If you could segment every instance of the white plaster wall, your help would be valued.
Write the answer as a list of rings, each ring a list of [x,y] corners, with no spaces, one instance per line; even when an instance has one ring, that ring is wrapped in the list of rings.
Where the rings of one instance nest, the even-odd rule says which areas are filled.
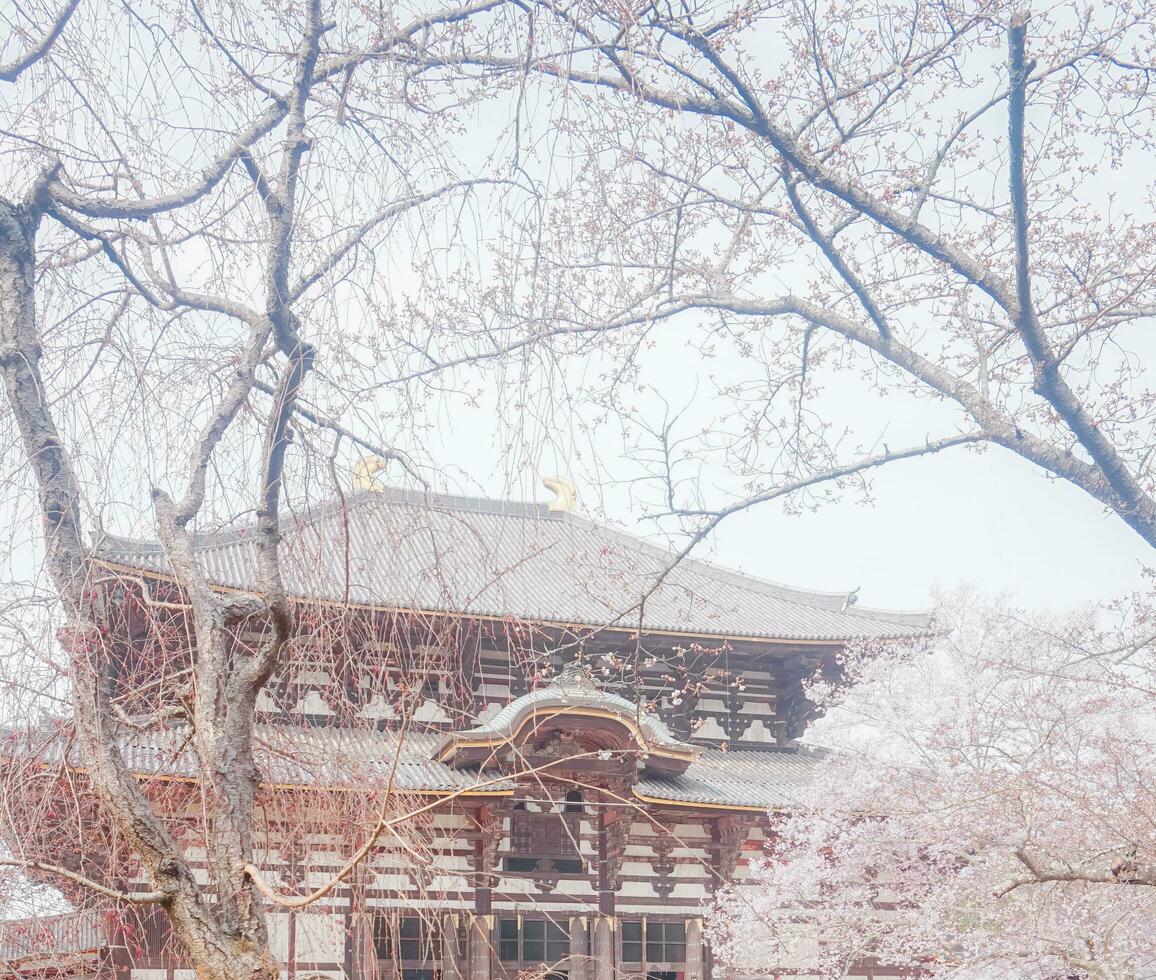
[[[343,917],[336,913],[318,912],[302,912],[297,914],[295,942],[295,954],[298,962],[322,962],[331,963],[344,961],[344,926]]]
[[[285,961],[288,957],[289,913],[273,913],[268,916],[268,925],[271,949],[275,957],[280,961]]]

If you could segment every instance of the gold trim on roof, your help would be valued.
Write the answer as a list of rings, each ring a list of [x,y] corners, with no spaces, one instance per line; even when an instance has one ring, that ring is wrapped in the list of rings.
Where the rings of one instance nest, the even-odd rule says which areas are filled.
[[[773,811],[777,808],[766,806],[757,806],[738,804],[697,802],[666,799],[655,797],[639,792],[637,788],[632,788],[633,795],[641,801],[652,805],[673,806],[696,809],[728,810],[733,811],[767,813]]]
[[[605,709],[578,705],[530,707],[518,727],[508,736],[495,734],[494,738],[452,739],[437,753],[436,761],[444,763],[459,749],[498,747],[512,744],[522,733],[525,728],[541,714],[544,721],[562,715],[596,718],[616,721],[628,729],[640,750],[647,753],[690,763],[696,759],[699,753],[695,751],[684,751],[647,740],[638,724],[623,714]]]

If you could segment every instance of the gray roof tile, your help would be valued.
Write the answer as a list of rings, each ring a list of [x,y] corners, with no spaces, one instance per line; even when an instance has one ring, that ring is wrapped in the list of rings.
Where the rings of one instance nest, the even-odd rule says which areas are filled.
[[[641,779],[635,786],[635,793],[644,798],[666,801],[766,809],[786,809],[799,803],[799,795],[829,752],[819,749],[803,747],[796,750],[740,751],[704,750],[682,775],[675,777]]]
[[[0,922],[0,961],[6,963],[54,955],[85,953],[102,949],[107,946],[107,940],[95,914],[88,912],[74,912],[53,916],[38,917]]]
[[[456,769],[432,759],[444,735],[438,732],[407,734],[403,739],[396,733],[336,728],[259,725],[256,732],[256,761],[264,781],[286,786],[322,786],[362,790],[387,785],[392,770],[395,790],[400,793],[505,793],[514,789],[514,783],[493,772]],[[703,747],[685,772],[678,776],[641,778],[635,785],[635,793],[644,799],[662,802],[755,808],[788,808],[797,803],[799,793],[828,754],[822,749],[728,751]],[[128,766],[139,775],[194,779],[197,765],[183,731],[172,730],[143,736],[126,737],[123,748]],[[65,740],[60,734],[41,731],[11,737],[4,742],[4,754],[33,751],[46,763],[57,763]]]
[[[372,606],[577,625],[636,627],[636,603],[671,563],[672,553],[643,540],[572,513],[553,514],[543,505],[389,490],[352,494],[343,507],[331,502],[285,522],[285,581],[292,595]],[[645,603],[644,628],[650,631],[787,640],[846,640],[856,638],[894,638],[927,633],[930,621],[925,614],[885,612],[848,604],[847,593],[817,593],[774,584],[702,561],[686,559],[672,570]],[[255,533],[248,528],[199,537],[196,548],[211,579],[223,587],[256,589]],[[107,536],[99,552],[108,563],[166,575],[169,567],[157,543]]]

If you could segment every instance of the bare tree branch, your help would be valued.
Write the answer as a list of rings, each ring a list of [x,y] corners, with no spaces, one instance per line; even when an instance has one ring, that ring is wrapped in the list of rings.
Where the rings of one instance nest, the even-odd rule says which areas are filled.
[[[0,859],[0,866],[12,867],[55,876],[80,885],[89,890],[106,898],[133,904],[154,904],[168,902],[171,896],[163,891],[137,892],[125,892],[103,885],[84,876],[61,867],[36,861],[25,861],[9,859]]]
[[[46,55],[65,27],[79,5],[80,0],[67,0],[60,12],[41,40],[27,52],[8,64],[0,65],[0,81],[13,82],[26,70]]]

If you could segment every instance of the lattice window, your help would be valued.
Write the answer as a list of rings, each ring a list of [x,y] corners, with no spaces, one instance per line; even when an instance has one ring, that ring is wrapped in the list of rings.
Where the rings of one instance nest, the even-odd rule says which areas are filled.
[[[621,922],[621,960],[626,963],[683,963],[686,957],[686,936],[685,923],[680,920],[667,920],[646,919]]]
[[[578,850],[578,842],[580,830],[579,815],[573,812],[563,813],[547,813],[531,812],[523,809],[512,812],[510,855],[504,862],[504,870],[516,873],[532,873],[536,871],[551,871],[561,874],[582,874],[584,869]]]
[[[401,966],[419,969],[424,966],[431,966],[440,955],[440,935],[436,924],[418,916],[379,916],[374,919],[374,945],[377,957],[381,960],[391,960]]]
[[[499,957],[502,962],[528,964],[560,962],[569,956],[569,937],[566,929],[560,923],[543,919],[501,918],[498,923]]]

